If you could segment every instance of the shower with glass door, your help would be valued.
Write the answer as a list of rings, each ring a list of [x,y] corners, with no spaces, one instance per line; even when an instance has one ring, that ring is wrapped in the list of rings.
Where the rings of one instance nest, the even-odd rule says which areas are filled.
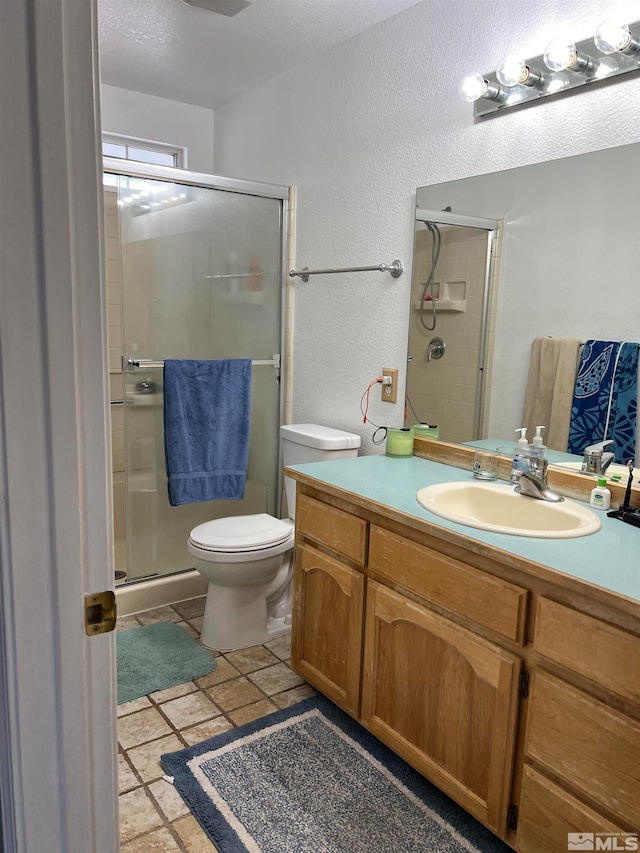
[[[278,430],[282,411],[280,375],[283,308],[283,267],[287,188],[213,177],[205,184],[203,175],[107,160],[105,164],[105,196],[111,396],[114,457],[114,523],[117,579],[128,582],[177,573],[193,567],[185,546],[191,528],[205,521],[226,516],[265,512],[278,515],[280,486]],[[171,507],[168,502],[164,454],[163,405],[163,360],[172,358],[187,359],[248,358],[252,359],[250,445],[245,495],[242,501],[219,501]]]

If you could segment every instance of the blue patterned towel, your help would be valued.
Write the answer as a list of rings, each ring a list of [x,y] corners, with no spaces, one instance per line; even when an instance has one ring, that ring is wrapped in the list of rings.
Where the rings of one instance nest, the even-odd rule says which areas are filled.
[[[578,370],[571,415],[568,452],[581,455],[588,445],[608,439],[614,440],[613,450],[616,462],[624,464],[630,459],[635,459],[636,438],[639,343],[588,340],[584,346]]]
[[[165,455],[170,506],[212,500],[241,500],[244,495],[248,458],[250,422],[251,359],[226,359],[222,360],[165,360],[164,375],[164,413]]]

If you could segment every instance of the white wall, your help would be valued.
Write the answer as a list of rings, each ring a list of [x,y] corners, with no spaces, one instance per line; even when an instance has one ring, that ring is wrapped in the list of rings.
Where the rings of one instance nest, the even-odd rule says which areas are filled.
[[[188,166],[190,170],[209,174],[213,173],[213,111],[208,109],[102,84],[101,91],[102,131],[188,147]]]
[[[587,38],[614,7],[608,0],[529,0],[427,0],[215,111],[215,172],[297,186],[297,265],[315,267],[367,265],[399,258],[411,267],[415,187],[639,141],[640,126],[634,119],[640,91],[638,77],[473,123],[471,106],[459,100],[456,90],[459,79],[469,70],[492,71],[511,50],[528,57],[539,54],[560,25],[573,25],[576,40]],[[358,403],[367,384],[385,366],[398,366],[404,375],[409,307],[410,269],[398,280],[380,272],[320,277],[296,284],[293,420],[322,422],[363,434],[365,452],[376,452],[369,440],[373,429],[363,426]],[[369,413],[376,422],[398,427],[402,422],[402,405],[375,404]],[[629,20],[640,18],[637,1]]]

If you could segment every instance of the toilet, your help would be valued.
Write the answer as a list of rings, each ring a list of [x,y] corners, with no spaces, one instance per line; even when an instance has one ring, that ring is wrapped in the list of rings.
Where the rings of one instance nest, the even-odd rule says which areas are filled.
[[[291,584],[293,572],[294,519],[295,513],[295,481],[285,477],[289,519],[278,519],[264,513],[221,518],[200,524],[192,530],[187,543],[187,550],[194,560],[195,569],[209,581],[201,637],[203,646],[220,651],[230,651],[260,644],[291,631]],[[358,435],[315,424],[299,424],[281,426],[282,456],[284,466],[319,461],[356,457],[361,443]]]

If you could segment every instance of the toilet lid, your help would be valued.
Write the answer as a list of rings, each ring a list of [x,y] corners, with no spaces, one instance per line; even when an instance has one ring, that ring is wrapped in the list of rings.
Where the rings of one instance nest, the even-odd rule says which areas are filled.
[[[290,522],[278,519],[266,514],[255,514],[251,515],[227,517],[206,522],[194,528],[190,535],[191,542],[198,547],[214,551],[236,552],[274,546],[283,542],[292,534],[293,527]]]

